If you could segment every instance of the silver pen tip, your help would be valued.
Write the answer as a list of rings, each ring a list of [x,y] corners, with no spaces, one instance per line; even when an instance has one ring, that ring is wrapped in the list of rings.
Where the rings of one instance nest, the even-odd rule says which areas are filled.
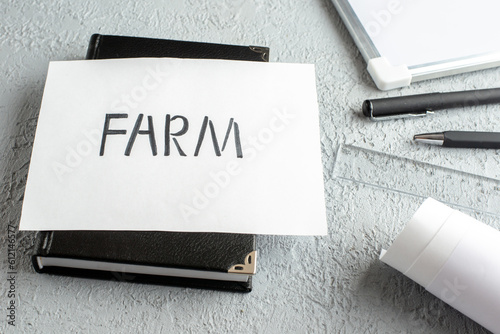
[[[428,133],[424,134],[420,134],[414,135],[413,140],[416,142],[437,145],[443,145],[444,141],[444,134],[442,133]]]

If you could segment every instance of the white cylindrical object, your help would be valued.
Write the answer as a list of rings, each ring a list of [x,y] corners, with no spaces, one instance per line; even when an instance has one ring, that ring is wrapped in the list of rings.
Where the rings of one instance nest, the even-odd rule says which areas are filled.
[[[500,333],[500,231],[486,225],[429,197],[420,207],[407,225],[387,251],[382,250],[380,260],[393,267],[421,285],[434,295],[491,331],[495,333]]]

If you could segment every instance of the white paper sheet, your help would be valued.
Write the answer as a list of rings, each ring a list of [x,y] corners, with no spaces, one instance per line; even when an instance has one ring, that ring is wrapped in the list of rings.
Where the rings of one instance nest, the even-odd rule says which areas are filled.
[[[174,59],[155,59],[151,58],[57,62],[50,64],[34,145],[20,226],[20,230],[143,230],[221,232],[267,234],[320,235],[327,234],[314,65],[301,64],[261,63],[237,61]],[[140,125],[134,139],[134,127],[140,120]],[[166,152],[167,141],[171,151]]]

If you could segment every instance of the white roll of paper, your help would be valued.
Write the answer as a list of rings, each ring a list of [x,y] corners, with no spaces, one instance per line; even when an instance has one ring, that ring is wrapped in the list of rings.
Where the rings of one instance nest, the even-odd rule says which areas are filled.
[[[451,208],[429,197],[420,207],[407,225],[387,251],[382,250],[380,260],[401,272],[424,287],[434,295],[494,333],[500,333],[500,231],[484,224],[465,214]]]

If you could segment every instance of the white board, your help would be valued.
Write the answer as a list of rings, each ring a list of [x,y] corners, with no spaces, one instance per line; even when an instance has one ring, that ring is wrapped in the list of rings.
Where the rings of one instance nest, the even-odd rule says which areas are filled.
[[[488,0],[467,1],[445,0],[436,1],[430,0],[332,0],[368,64],[368,69],[378,87],[385,90],[404,86],[416,81],[491,67],[500,66],[500,45],[496,39],[496,34],[500,29],[498,14],[500,10],[500,2]]]

